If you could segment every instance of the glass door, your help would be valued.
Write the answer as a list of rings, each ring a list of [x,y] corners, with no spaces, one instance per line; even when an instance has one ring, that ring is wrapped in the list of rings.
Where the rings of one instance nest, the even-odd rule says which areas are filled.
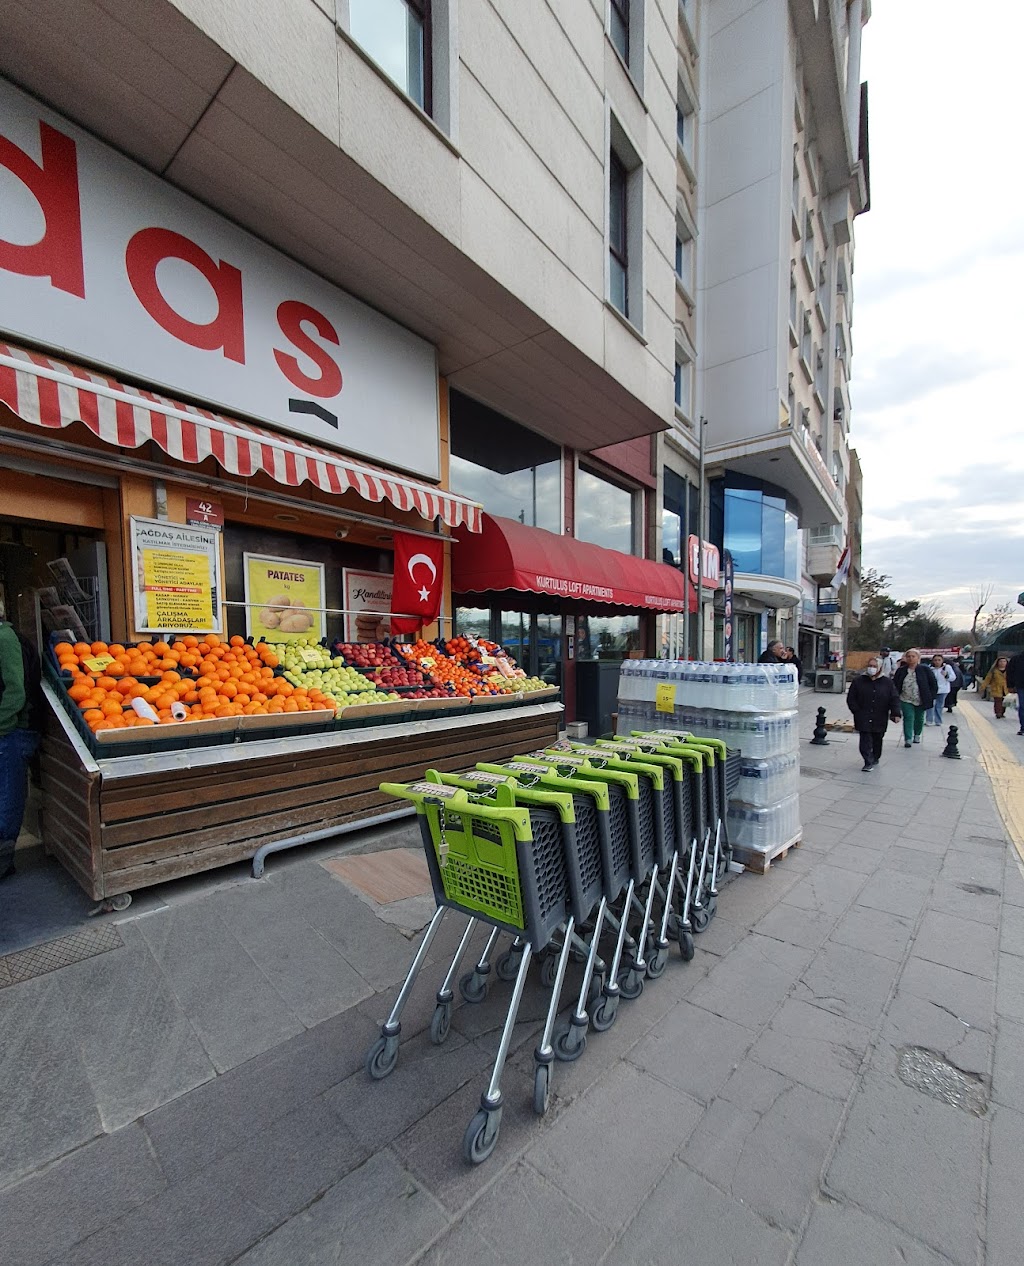
[[[531,667],[523,664],[529,674],[538,676],[551,685],[560,686],[562,674],[562,617],[558,615],[542,615],[534,616],[535,635],[533,640],[535,651],[535,666]]]

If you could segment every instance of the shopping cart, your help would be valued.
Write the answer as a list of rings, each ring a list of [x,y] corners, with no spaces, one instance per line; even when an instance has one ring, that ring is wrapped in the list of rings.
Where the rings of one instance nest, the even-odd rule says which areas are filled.
[[[546,947],[568,918],[568,886],[563,839],[566,808],[571,815],[571,801],[559,810],[547,804],[517,806],[513,789],[504,785],[489,786],[484,795],[427,779],[409,784],[383,783],[380,790],[415,804],[437,908],[417,951],[392,1011],[366,1058],[366,1070],[375,1081],[388,1075],[397,1063],[402,1012],[447,908],[453,908],[492,926],[492,935],[504,931],[522,941],[522,952],[490,1080],[463,1138],[463,1154],[467,1161],[480,1164],[492,1153],[500,1131],[503,1102],[500,1084],[533,953]],[[448,994],[457,965],[445,976]],[[460,949],[463,953],[469,939],[465,932]]]

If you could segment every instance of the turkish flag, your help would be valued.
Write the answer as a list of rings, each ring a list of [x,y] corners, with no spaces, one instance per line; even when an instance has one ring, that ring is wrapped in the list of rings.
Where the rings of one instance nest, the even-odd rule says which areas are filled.
[[[421,627],[436,620],[440,611],[443,587],[444,542],[442,538],[429,538],[394,532],[394,572],[392,601],[391,629],[396,633],[418,632]]]

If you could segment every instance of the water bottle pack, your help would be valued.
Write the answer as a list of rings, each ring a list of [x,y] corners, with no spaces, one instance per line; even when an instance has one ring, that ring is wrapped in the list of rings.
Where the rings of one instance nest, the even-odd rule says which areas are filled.
[[[798,715],[796,711],[769,713],[736,713],[677,705],[672,713],[657,712],[654,703],[641,700],[620,698],[618,706],[618,735],[629,735],[633,730],[663,728],[690,732],[696,736],[720,739],[752,759],[797,753],[799,742]]]
[[[734,795],[734,800],[745,806],[765,808],[797,795],[799,790],[799,758],[796,753],[760,758],[741,757],[739,778]]]
[[[654,703],[658,699],[659,687],[675,686],[675,706],[745,713],[760,713],[790,710],[797,707],[798,685],[795,667],[789,664],[747,664],[661,660],[627,660],[622,663],[619,682],[619,702],[638,701]]]
[[[730,803],[727,815],[729,838],[734,847],[769,853],[793,839],[800,834],[800,819],[799,796],[793,795],[771,805],[760,807],[738,802]]]

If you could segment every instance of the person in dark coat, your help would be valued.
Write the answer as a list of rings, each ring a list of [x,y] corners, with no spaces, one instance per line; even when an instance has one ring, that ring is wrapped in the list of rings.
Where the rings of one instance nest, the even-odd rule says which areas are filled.
[[[884,736],[890,719],[897,723],[901,718],[900,697],[892,679],[881,674],[879,658],[871,657],[864,671],[853,680],[847,694],[847,704],[854,717],[854,723],[859,735],[860,750],[864,763],[862,772],[869,772],[876,767],[881,758]]]
[[[925,718],[929,709],[933,706],[937,695],[937,684],[934,674],[929,667],[921,664],[920,654],[915,648],[905,653],[902,664],[896,671],[893,681],[900,700],[903,723],[904,747],[908,748],[921,742]]]
[[[950,714],[956,706],[959,691],[965,688],[965,680],[959,659],[955,659],[948,664],[953,671],[955,679],[951,684],[950,690],[945,699],[945,711]]]
[[[767,648],[759,657],[757,662],[763,664],[775,664],[788,662],[786,658],[784,644],[779,640],[774,640],[768,644]]]
[[[1024,735],[1024,710],[1021,706],[1021,697],[1024,692],[1024,652],[1020,652],[1009,659],[1006,670],[1006,679],[1008,687],[1017,694],[1019,724],[1018,735]]]

